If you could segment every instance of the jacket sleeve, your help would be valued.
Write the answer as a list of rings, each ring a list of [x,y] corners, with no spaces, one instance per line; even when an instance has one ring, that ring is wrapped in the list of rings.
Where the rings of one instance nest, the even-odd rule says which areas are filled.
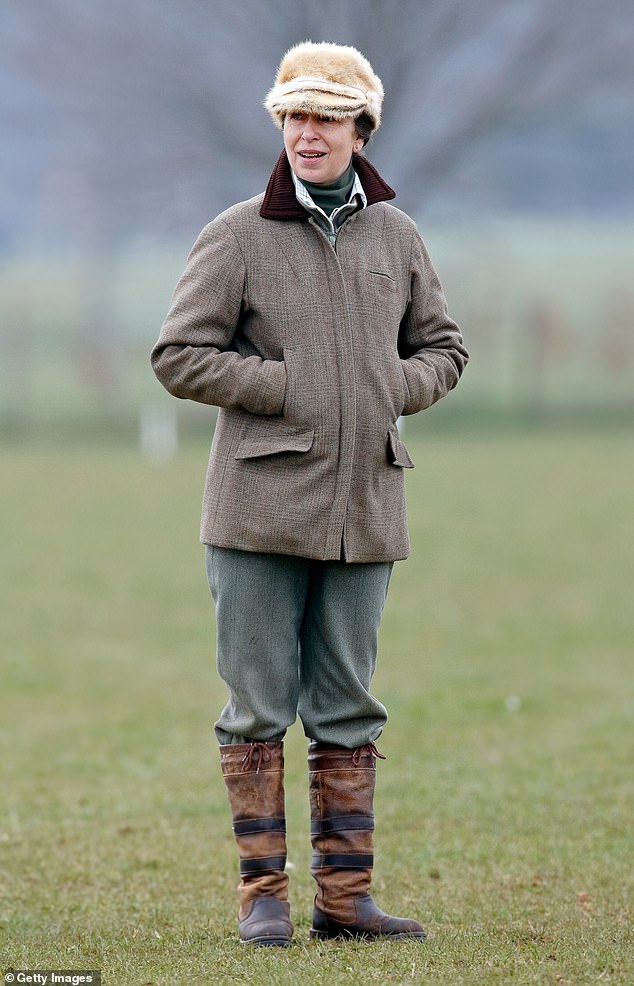
[[[468,355],[458,326],[448,315],[446,302],[441,285],[422,240],[416,231],[413,236],[411,260],[411,299],[399,332],[399,350],[409,396],[402,414],[409,415],[431,406],[455,387],[468,360]]]
[[[246,277],[245,263],[235,235],[223,220],[218,219],[205,227],[192,249],[186,267],[173,293],[171,305],[151,355],[152,368],[163,386],[176,397],[228,408],[240,407],[258,415],[276,415],[282,412],[286,387],[286,370],[283,362],[263,359],[256,355],[241,355],[233,342],[239,321]]]

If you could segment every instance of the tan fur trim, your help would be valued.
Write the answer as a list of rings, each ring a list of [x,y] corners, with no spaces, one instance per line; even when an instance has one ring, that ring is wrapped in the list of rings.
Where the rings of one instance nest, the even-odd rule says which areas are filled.
[[[384,93],[382,83],[365,57],[353,47],[333,44],[327,42],[315,43],[307,41],[293,47],[284,56],[279,66],[274,86],[268,93],[264,104],[276,124],[281,127],[284,115],[290,112],[302,112],[333,116],[338,119],[356,117],[365,112],[373,122],[376,130],[380,124],[381,108]]]
[[[291,80],[275,88],[279,96],[301,91],[320,91],[345,96],[351,99],[361,100],[365,104],[367,97],[365,91],[359,87],[351,86],[345,86],[341,84],[314,77],[300,77]]]

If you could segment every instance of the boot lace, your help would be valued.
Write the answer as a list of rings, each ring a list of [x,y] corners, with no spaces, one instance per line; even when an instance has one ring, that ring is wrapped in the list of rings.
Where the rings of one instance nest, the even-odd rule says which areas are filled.
[[[272,755],[271,750],[265,742],[255,741],[249,745],[249,748],[242,760],[242,771],[246,772],[252,769],[254,759],[257,759],[256,773],[259,773],[262,763],[271,763]]]
[[[374,743],[369,743],[355,749],[352,757],[352,761],[355,766],[358,766],[363,753],[367,752],[371,754],[375,757],[384,760],[388,759],[380,753]]]

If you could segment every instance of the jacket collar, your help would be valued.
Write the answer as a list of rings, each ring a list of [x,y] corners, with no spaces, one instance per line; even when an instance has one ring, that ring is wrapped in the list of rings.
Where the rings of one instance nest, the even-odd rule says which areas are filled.
[[[308,214],[297,200],[290,165],[284,149],[280,155],[269,180],[259,214],[264,218],[278,220],[297,219],[308,219]],[[396,193],[382,178],[374,166],[362,156],[354,154],[353,165],[360,178],[369,205],[395,198]]]

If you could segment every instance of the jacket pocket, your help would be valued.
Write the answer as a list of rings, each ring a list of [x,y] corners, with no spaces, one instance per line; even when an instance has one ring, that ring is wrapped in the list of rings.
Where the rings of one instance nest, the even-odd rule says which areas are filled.
[[[234,456],[236,460],[252,459],[290,452],[306,452],[311,449],[314,439],[314,430],[296,431],[289,429],[272,434],[262,435],[258,437],[246,438],[241,441]]]
[[[392,465],[402,468],[414,468],[415,466],[409,454],[405,445],[401,439],[396,424],[389,427],[387,451],[388,459]]]
[[[394,291],[396,287],[396,283],[394,278],[390,273],[376,270],[368,270],[368,284],[371,286],[376,288],[381,291]]]

